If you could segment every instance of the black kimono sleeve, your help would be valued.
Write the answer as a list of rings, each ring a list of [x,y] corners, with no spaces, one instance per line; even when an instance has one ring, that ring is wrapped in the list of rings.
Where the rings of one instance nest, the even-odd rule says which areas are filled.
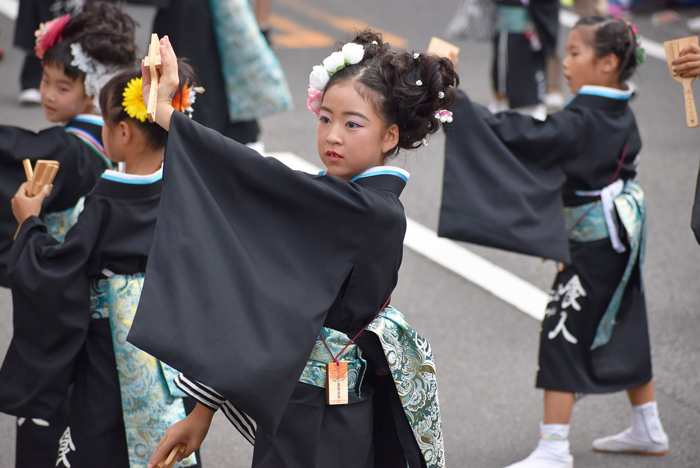
[[[481,107],[473,104],[463,91],[458,91],[458,97],[453,107],[454,123],[445,125],[446,142],[444,179],[439,231],[439,236],[556,260],[568,263],[570,258],[565,229],[561,188],[566,180],[563,168],[564,158],[575,151],[575,143],[582,116],[576,111],[566,111],[551,115],[544,122],[512,112],[493,114]]]
[[[254,419],[259,426],[273,434],[321,329],[327,313],[348,276],[374,218],[373,200],[362,187],[327,176],[314,176],[291,170],[277,160],[265,157],[177,113],[173,114],[164,162],[164,184],[158,220],[139,308],[128,338],[131,343],[217,391]]]
[[[698,177],[698,181],[696,185],[695,200],[693,205],[691,223],[691,227],[695,235],[697,241],[700,243],[700,171]]]
[[[8,258],[8,270],[12,289],[13,309],[13,336],[0,372],[0,411],[19,416],[50,419],[65,401],[72,376],[75,358],[83,346],[90,322],[90,299],[88,278],[85,269],[98,233],[99,217],[94,216],[95,206],[87,203],[83,215],[67,235],[64,244],[59,244],[46,230],[42,222],[36,217],[29,218],[22,226]]]
[[[106,166],[102,159],[77,137],[66,132],[63,127],[53,127],[37,133],[12,126],[0,126],[0,286],[9,286],[7,278],[6,263],[12,244],[12,240],[18,225],[12,213],[10,201],[26,178],[22,163],[23,159],[30,159],[33,165],[39,159],[56,160],[61,164],[53,184],[52,192],[43,205],[41,214],[62,211],[72,207],[95,186]]]

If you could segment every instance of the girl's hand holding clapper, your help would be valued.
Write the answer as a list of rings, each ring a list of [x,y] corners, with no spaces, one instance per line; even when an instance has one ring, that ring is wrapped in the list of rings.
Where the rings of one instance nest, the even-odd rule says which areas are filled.
[[[172,100],[177,90],[179,83],[177,59],[168,36],[164,36],[160,41],[160,51],[162,67],[162,72],[159,82],[157,101],[156,123],[166,130],[169,130],[171,117],[174,110],[172,104]],[[151,85],[151,77],[149,72],[145,67],[142,60],[141,66],[143,81],[142,91],[145,105],[148,105],[147,101]]]
[[[681,77],[700,76],[700,47],[694,45],[690,45],[682,50],[680,53],[680,57],[674,61],[675,70]]]
[[[49,195],[50,191],[47,185],[42,191],[34,197],[29,197],[26,192],[28,182],[24,182],[19,188],[17,192],[11,201],[13,214],[20,225],[28,218],[32,216],[39,216],[44,199]]]

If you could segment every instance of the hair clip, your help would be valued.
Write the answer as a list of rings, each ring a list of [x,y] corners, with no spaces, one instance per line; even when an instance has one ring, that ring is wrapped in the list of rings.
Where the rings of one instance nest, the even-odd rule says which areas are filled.
[[[413,54],[413,58],[416,59],[418,59],[420,55],[420,54],[416,52],[416,53]]]
[[[453,121],[452,112],[448,110],[441,110],[437,112],[436,111],[435,118],[438,119],[440,122],[445,123],[450,123]]]
[[[422,138],[421,142],[423,147],[428,146],[428,143],[426,138]]]
[[[422,86],[423,84],[424,83],[420,80],[417,80],[416,83],[417,86]]]
[[[444,92],[440,91],[438,95],[439,97],[439,99],[443,99],[445,95]]]

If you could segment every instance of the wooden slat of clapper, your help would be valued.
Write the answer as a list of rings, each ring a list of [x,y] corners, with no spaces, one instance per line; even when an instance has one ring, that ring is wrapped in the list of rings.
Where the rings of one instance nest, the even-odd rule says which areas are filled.
[[[669,68],[672,78],[683,85],[685,109],[686,109],[686,123],[688,128],[697,127],[699,123],[693,94],[691,84],[695,77],[681,77],[673,71],[674,66],[672,62],[680,56],[680,51],[691,44],[698,45],[698,36],[693,36],[665,42],[664,47]]]

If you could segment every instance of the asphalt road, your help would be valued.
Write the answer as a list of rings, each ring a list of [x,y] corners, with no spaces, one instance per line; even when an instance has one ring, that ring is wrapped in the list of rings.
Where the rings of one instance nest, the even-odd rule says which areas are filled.
[[[686,129],[681,86],[670,78],[665,62],[650,57],[633,79],[638,86],[638,95],[632,103],[644,142],[640,179],[647,196],[649,234],[644,272],[652,340],[656,390],[662,421],[670,438],[671,450],[665,457],[596,454],[589,448],[594,438],[619,432],[629,424],[629,407],[625,394],[587,397],[575,405],[570,438],[577,468],[699,467],[700,463],[700,330],[697,278],[700,273],[700,249],[688,227],[698,166],[699,130]],[[393,304],[406,315],[409,322],[432,342],[438,366],[447,466],[499,468],[526,457],[536,444],[542,412],[542,392],[534,388],[539,322],[459,276],[407,248]],[[353,0],[277,0],[274,7],[279,44],[276,50],[294,94],[296,110],[262,119],[264,142],[268,151],[290,151],[318,165],[314,135],[315,118],[304,108],[309,70],[331,52],[331,47],[304,47],[301,40],[309,37],[343,39],[350,24],[370,24],[396,36],[395,43],[406,40],[406,48],[424,51],[432,35],[441,35],[459,0],[436,2],[412,0]],[[396,163],[411,172],[411,180],[402,197],[408,216],[432,229],[436,229],[443,164],[442,136],[436,134],[425,148],[398,158]],[[48,125],[40,108],[21,108],[16,101],[21,52],[11,48],[12,21],[0,16],[0,44],[7,52],[0,66],[0,123],[38,129]],[[252,449],[226,421],[218,416],[203,447],[203,463],[209,468],[249,466]],[[483,44],[461,43],[459,70],[463,87],[477,102],[488,103],[491,48]],[[554,265],[536,259],[469,245],[469,249],[547,291],[554,276]],[[659,41],[691,35],[683,21],[655,28],[649,19],[656,5],[635,13],[633,20],[644,36]],[[0,468],[12,468],[14,457],[14,419],[0,414]],[[11,334],[11,300],[8,291],[0,288],[0,353],[4,353]],[[148,7],[128,7],[142,26],[139,42],[146,45],[153,11]],[[697,12],[678,10],[686,19]],[[564,40],[568,31],[562,29],[560,37]]]

